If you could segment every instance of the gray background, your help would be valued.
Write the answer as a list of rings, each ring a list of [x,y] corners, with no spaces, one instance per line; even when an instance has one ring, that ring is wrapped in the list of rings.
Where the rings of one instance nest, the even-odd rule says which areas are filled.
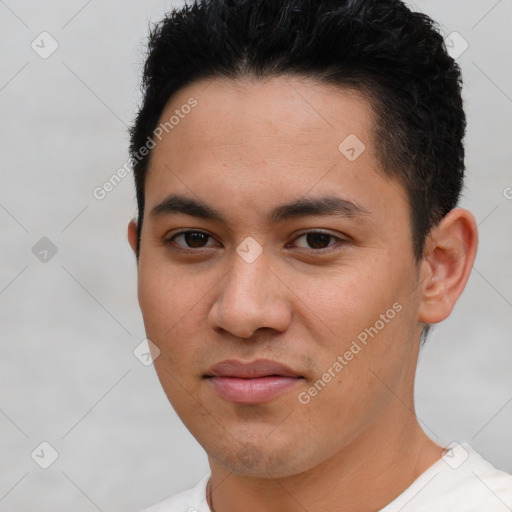
[[[132,352],[145,336],[136,298],[136,264],[125,238],[127,221],[135,214],[134,190],[130,175],[102,200],[93,198],[92,189],[101,185],[127,161],[127,130],[140,98],[138,86],[144,43],[150,21],[157,21],[172,1],[81,0],[37,2],[0,0],[0,37],[2,52],[0,76],[2,186],[0,192],[1,247],[0,308],[2,332],[0,386],[0,511],[136,511],[193,484],[208,470],[206,456],[169,406],[151,366],[145,367]],[[467,441],[498,467],[512,472],[512,345],[509,337],[512,326],[512,199],[511,159],[512,69],[512,0],[427,0],[414,3],[441,23],[444,35],[457,31],[470,45],[458,59],[463,71],[468,122],[467,151],[468,180],[462,205],[472,210],[478,220],[481,240],[475,267],[466,290],[450,318],[435,329],[420,357],[417,384],[417,410],[427,433],[440,443]],[[30,455],[45,440],[56,449],[60,457],[47,469],[40,468]],[[33,40],[42,47],[40,32],[48,31],[60,47],[45,60],[30,47]],[[33,246],[46,236],[58,250],[41,261],[43,247]],[[40,462],[51,453],[42,447],[33,457]]]

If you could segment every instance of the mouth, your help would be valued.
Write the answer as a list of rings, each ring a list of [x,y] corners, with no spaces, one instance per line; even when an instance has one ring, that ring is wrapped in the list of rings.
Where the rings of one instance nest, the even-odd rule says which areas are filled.
[[[234,360],[226,360],[213,365],[204,377],[210,384],[215,392],[224,399],[235,404],[246,405],[268,402],[282,394],[302,381],[305,377],[282,364],[272,360],[260,359],[250,362],[245,362]]]

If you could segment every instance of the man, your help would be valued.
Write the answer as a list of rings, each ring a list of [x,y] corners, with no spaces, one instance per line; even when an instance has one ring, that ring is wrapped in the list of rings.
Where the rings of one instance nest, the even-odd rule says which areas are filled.
[[[144,99],[130,136],[140,216],[129,224],[128,239],[137,257],[139,300],[159,379],[176,413],[206,451],[211,470],[196,486],[154,507],[151,511],[422,511],[499,511],[512,509],[512,477],[492,467],[466,444],[443,448],[422,431],[414,412],[413,389],[418,352],[430,326],[447,318],[467,282],[477,249],[477,228],[471,212],[456,207],[463,182],[465,114],[462,107],[460,71],[428,16],[411,12],[399,0],[250,0],[206,0],[172,12],[152,32],[144,75]]]

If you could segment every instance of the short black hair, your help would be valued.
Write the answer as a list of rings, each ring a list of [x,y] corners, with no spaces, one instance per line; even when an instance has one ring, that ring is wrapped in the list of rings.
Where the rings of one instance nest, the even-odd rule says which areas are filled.
[[[458,202],[464,179],[464,138],[466,123],[461,94],[462,80],[459,66],[449,55],[436,23],[424,13],[412,12],[401,0],[198,0],[170,12],[151,29],[142,83],[143,101],[131,130],[130,152],[134,173],[138,211],[138,257],[144,211],[145,183],[151,152],[139,152],[151,138],[166,105],[176,92],[195,81],[220,77],[234,79],[245,77],[266,78],[282,75],[293,75],[362,92],[370,100],[376,121],[373,130],[380,163],[386,175],[396,179],[404,186],[411,209],[411,230],[414,255],[420,261],[428,233]]]

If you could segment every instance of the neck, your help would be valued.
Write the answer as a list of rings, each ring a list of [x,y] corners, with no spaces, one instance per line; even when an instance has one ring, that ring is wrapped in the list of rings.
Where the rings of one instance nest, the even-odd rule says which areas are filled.
[[[213,512],[229,512],[242,509],[246,512],[259,512],[267,510],[270,503],[273,509],[285,512],[317,512],[334,509],[338,512],[380,510],[405,490],[419,476],[442,456],[442,448],[427,437],[418,424],[413,409],[399,400],[395,400],[395,405],[386,412],[386,418],[382,418],[350,443],[322,463],[299,474],[278,478],[260,478],[232,473],[210,458],[211,474],[211,489],[209,506]]]

